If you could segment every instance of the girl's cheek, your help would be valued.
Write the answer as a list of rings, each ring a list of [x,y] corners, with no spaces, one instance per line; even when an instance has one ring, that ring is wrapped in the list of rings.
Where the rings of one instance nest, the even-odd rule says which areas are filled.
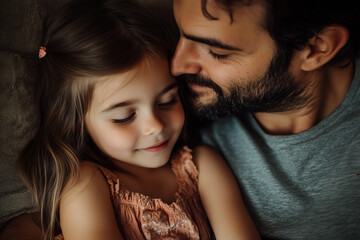
[[[185,114],[181,104],[179,104],[174,110],[173,115],[172,113],[174,120],[178,123],[176,124],[182,127],[184,123],[185,119]]]
[[[124,149],[133,147],[136,143],[137,137],[137,131],[134,131],[133,128],[121,129],[118,128],[116,131],[117,132],[116,134],[112,133],[112,134],[114,137],[115,138],[111,141],[114,143],[119,147]]]

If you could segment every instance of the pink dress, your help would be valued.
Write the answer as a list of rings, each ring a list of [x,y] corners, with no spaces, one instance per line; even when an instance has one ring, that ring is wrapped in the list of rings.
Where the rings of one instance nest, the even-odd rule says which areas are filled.
[[[211,239],[209,224],[204,210],[202,206],[197,186],[198,180],[198,171],[192,160],[191,149],[184,147],[171,158],[172,169],[177,178],[179,188],[176,194],[176,201],[170,204],[165,203],[159,199],[154,199],[139,193],[132,192],[126,189],[116,176],[116,175],[109,170],[103,167],[99,167],[106,178],[111,192],[111,198],[120,230],[123,235],[124,239],[134,240],[149,239]]]

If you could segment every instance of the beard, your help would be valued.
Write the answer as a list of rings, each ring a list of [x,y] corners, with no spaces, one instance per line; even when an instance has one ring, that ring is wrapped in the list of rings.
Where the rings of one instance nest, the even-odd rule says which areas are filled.
[[[293,111],[309,105],[312,101],[311,93],[308,91],[309,87],[303,82],[297,82],[288,70],[290,61],[288,58],[277,53],[270,63],[269,67],[264,75],[251,79],[233,79],[231,84],[227,87],[228,91],[225,94],[222,88],[209,78],[204,78],[195,74],[186,74],[182,75],[180,80],[184,80],[189,83],[195,84],[201,86],[207,87],[215,92],[215,97],[206,103],[200,101],[200,94],[193,90],[185,83],[185,95],[189,108],[193,114],[201,120],[213,120],[222,117],[226,117],[247,112],[253,113],[260,112],[284,112]]]

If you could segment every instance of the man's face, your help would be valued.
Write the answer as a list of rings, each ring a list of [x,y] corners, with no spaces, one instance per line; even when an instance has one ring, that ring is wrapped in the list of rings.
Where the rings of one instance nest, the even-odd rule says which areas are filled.
[[[294,105],[303,99],[297,99],[302,93],[302,88],[296,84],[294,78],[288,71],[288,65],[283,66],[284,58],[277,54],[275,43],[264,27],[265,17],[265,7],[255,0],[250,6],[240,5],[235,5],[233,11],[233,23],[228,13],[211,0],[208,1],[207,8],[208,12],[218,20],[212,20],[204,16],[201,9],[201,0],[174,0],[174,15],[181,34],[171,65],[172,74],[186,80],[189,90],[190,102],[195,113],[201,118],[215,118],[219,116],[235,114],[244,111],[259,112],[284,111],[292,107],[286,106],[289,101]]]

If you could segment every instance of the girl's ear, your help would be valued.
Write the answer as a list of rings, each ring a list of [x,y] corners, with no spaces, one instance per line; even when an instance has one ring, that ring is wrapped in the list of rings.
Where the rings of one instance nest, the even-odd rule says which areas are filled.
[[[309,40],[306,47],[301,51],[302,58],[301,69],[304,71],[312,71],[317,69],[324,65],[332,59],[341,49],[347,42],[349,38],[349,34],[348,29],[343,26],[339,25],[332,25],[325,28],[318,34]]]

